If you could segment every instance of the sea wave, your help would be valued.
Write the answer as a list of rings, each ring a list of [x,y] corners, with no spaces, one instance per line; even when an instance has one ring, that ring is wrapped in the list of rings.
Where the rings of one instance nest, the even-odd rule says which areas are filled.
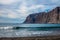
[[[15,29],[16,30],[21,28],[22,29],[24,27],[12,26],[7,26],[5,27],[0,27],[0,29]]]
[[[13,27],[12,26],[9,26],[5,27],[0,27],[0,29],[13,29]]]

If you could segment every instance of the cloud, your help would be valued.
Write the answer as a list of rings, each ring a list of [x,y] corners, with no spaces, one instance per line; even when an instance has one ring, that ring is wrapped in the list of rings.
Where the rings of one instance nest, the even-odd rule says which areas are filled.
[[[0,4],[3,4],[7,5],[11,4],[15,2],[18,2],[20,0],[0,0]]]
[[[60,0],[51,0],[51,4],[53,4],[59,6],[60,6]]]
[[[45,6],[43,5],[33,5],[28,9],[34,9],[41,8],[45,8]]]
[[[33,0],[34,3],[37,4],[49,5],[60,5],[60,0]]]
[[[23,1],[19,7],[20,8],[15,11],[19,12],[19,14],[20,16],[25,18],[26,17],[27,17],[29,9],[28,9],[26,1]]]
[[[49,9],[49,10],[57,6],[58,5],[52,5],[53,4],[59,4],[59,0],[0,0],[0,5],[1,3],[0,8],[0,17],[4,17],[13,19],[17,19],[17,18],[22,22],[25,20],[28,15],[34,13],[41,12],[45,11]],[[45,5],[46,4],[48,5]],[[3,5],[3,6],[2,7],[2,5]],[[11,19],[11,21],[12,21],[12,20]],[[50,4],[51,4],[51,5],[50,5]]]
[[[0,23],[19,23],[21,21],[19,19],[11,19],[2,17],[2,19],[0,16]],[[21,22],[21,23],[22,23],[23,22]]]
[[[60,1],[60,0],[50,0],[54,3],[56,3]]]
[[[27,14],[22,13],[11,10],[7,9],[2,9],[0,12],[0,17],[3,17],[5,19],[0,18],[1,19],[0,22],[2,19],[2,22],[7,22],[5,21],[9,22],[10,24],[10,21],[13,22],[11,21],[15,22],[19,22],[22,23],[25,19],[27,16]],[[16,19],[13,21],[14,20],[8,20],[9,19]],[[17,20],[19,21],[16,21]],[[7,19],[7,20],[6,20],[6,19]]]
[[[19,18],[17,14],[14,12],[9,12],[7,16],[9,18]]]
[[[17,13],[14,12],[8,9],[4,9],[0,10],[0,16],[4,17],[13,18],[18,18],[18,17]]]

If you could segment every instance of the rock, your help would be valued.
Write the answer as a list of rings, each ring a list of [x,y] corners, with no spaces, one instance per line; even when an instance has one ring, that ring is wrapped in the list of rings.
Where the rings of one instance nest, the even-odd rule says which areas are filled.
[[[34,14],[30,14],[26,19],[24,22],[25,23],[60,23],[60,7],[56,7],[56,8],[46,13],[47,12],[43,12]]]

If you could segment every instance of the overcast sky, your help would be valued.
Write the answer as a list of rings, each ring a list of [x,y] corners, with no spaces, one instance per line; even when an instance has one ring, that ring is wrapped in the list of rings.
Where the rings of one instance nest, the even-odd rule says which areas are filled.
[[[60,0],[0,0],[0,23],[23,23],[23,22],[29,14],[41,12],[45,11],[46,12],[48,10],[50,10],[58,6],[60,6]]]

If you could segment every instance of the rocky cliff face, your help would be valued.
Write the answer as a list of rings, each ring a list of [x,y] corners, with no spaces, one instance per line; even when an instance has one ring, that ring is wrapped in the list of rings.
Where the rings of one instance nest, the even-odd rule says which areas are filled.
[[[46,13],[47,12],[43,12],[34,14],[30,14],[26,19],[24,22],[25,23],[60,23],[60,7],[56,7],[56,8]]]

